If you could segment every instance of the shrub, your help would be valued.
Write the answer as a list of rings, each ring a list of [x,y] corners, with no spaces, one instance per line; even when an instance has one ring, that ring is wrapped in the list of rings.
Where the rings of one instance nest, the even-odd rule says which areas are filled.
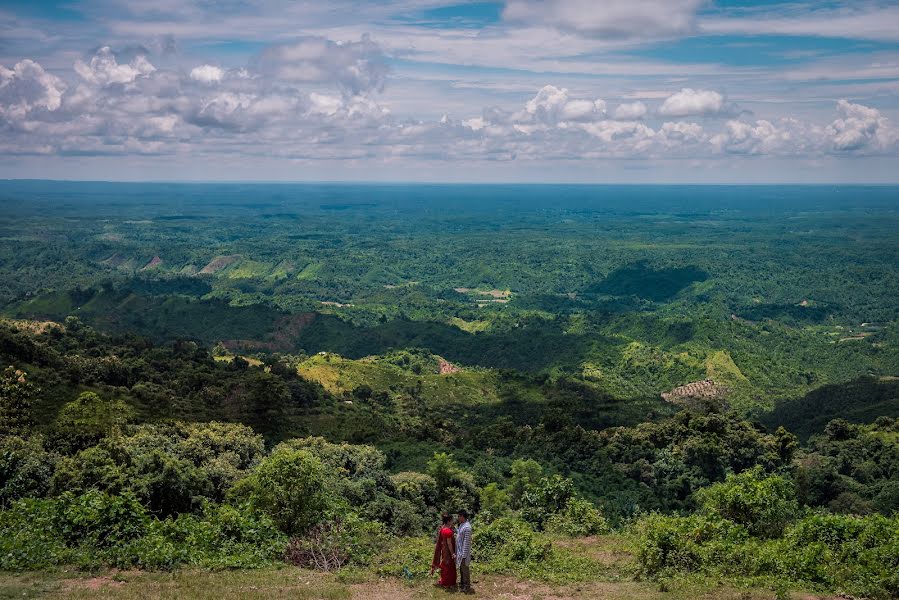
[[[436,483],[438,508],[443,510],[456,511],[463,508],[472,511],[477,511],[479,507],[479,498],[478,489],[471,475],[459,468],[452,456],[445,453],[436,453],[427,463],[428,473]]]
[[[134,496],[130,494],[115,496],[94,490],[90,490],[84,494],[78,496],[68,491],[59,498],[56,513],[56,528],[68,545],[83,545],[96,548],[101,548],[124,542],[141,536],[147,529],[149,518],[146,510]]]
[[[792,483],[780,476],[766,476],[759,466],[737,474],[728,475],[724,482],[718,483],[697,491],[696,497],[705,512],[744,526],[754,535],[773,537],[780,535],[787,524],[798,515],[798,508]]]
[[[11,571],[40,569],[71,561],[71,554],[56,526],[56,500],[32,499],[28,498],[13,502],[6,510],[0,511],[0,570]]]
[[[572,536],[586,536],[609,532],[609,524],[598,509],[591,502],[578,498],[571,498],[561,512],[549,516],[544,523],[544,529],[550,532]]]
[[[0,436],[0,507],[8,506],[13,500],[26,497],[42,497],[50,490],[54,466],[57,457],[45,451],[39,438],[25,439],[13,436]]]
[[[123,427],[133,418],[133,411],[129,405],[118,399],[105,399],[93,392],[83,392],[75,400],[64,405],[60,411],[53,427],[51,438],[55,447],[62,451],[71,453],[95,445],[103,438],[121,432]]]
[[[478,529],[477,534],[473,536],[473,546],[472,553],[476,560],[490,561],[495,569],[501,570],[511,568],[516,562],[529,562],[542,560],[548,557],[551,551],[551,543],[537,535],[528,523],[514,518],[504,517],[496,520]]]
[[[24,435],[32,425],[32,403],[38,391],[27,379],[26,373],[11,366],[7,366],[0,374],[0,435]]]
[[[509,499],[512,508],[517,509],[525,493],[539,482],[543,475],[543,468],[537,461],[530,459],[520,459],[513,462],[511,466],[511,479],[509,485]]]
[[[292,538],[284,554],[285,560],[298,566],[327,571],[335,570],[350,564],[367,565],[382,548],[388,536],[383,524],[376,522],[364,520],[354,515],[343,518],[336,518],[317,525],[308,530],[303,536]]]
[[[526,491],[522,497],[520,503],[522,517],[542,530],[547,519],[552,515],[562,512],[574,495],[574,485],[572,481],[559,475],[554,475],[541,479],[537,484]]]
[[[325,468],[317,458],[306,450],[293,450],[285,447],[278,449],[260,463],[258,467],[235,487],[233,497],[246,497],[253,507],[268,515],[281,530],[289,535],[301,533],[323,520],[326,512],[332,502],[331,483],[326,476]]]

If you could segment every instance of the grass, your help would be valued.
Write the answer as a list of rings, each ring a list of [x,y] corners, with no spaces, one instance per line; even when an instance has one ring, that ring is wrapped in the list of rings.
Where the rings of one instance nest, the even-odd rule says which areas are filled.
[[[377,575],[379,563],[366,568],[353,568],[335,573],[321,573],[285,565],[255,570],[212,571],[195,569],[161,572],[107,570],[96,572],[62,569],[44,572],[0,573],[0,599],[25,598],[51,598],[73,600],[101,598],[128,600],[143,599],[216,600],[220,599],[365,600],[446,599],[450,594],[433,587],[431,578],[404,579]],[[490,600],[560,600],[564,598],[591,600],[690,600],[698,599],[767,600],[776,596],[769,583],[754,581],[723,581],[708,577],[681,577],[659,581],[638,581],[633,578],[634,569],[631,542],[620,534],[584,538],[555,538],[552,544],[565,552],[593,563],[596,567],[575,583],[556,584],[514,576],[482,573],[477,562],[472,567],[475,597]],[[795,590],[788,597],[798,600],[833,598]]]
[[[398,367],[377,362],[373,359],[352,360],[333,354],[312,356],[298,365],[298,371],[303,377],[317,382],[330,392],[337,394],[349,392],[364,384],[376,391],[384,391],[396,396],[420,385],[420,396],[430,404],[441,406],[449,404],[476,404],[495,403],[499,401],[495,374],[487,371],[463,371],[443,375],[428,373],[417,375]]]
[[[156,599],[211,600],[275,599],[306,600],[386,600],[445,599],[455,595],[432,587],[430,580],[411,582],[356,573],[349,577],[333,574],[317,573],[286,566],[259,570],[217,571],[184,570],[173,573],[153,573],[136,571],[91,573],[67,572],[0,574],[0,599],[25,598],[49,598],[75,600],[104,598],[113,600]],[[585,600],[769,600],[775,596],[773,590],[763,587],[734,586],[710,579],[676,579],[662,583],[652,582],[602,580],[559,586],[504,576],[474,575],[475,598],[494,600],[553,600],[565,598]],[[810,600],[829,597],[793,592],[793,600]]]

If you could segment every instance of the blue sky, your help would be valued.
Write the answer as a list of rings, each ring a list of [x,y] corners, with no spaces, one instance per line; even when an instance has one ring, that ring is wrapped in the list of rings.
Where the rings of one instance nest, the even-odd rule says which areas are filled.
[[[139,3],[104,0],[40,2],[0,0],[0,177],[148,180],[348,180],[646,182],[899,182],[899,3],[707,0],[510,0],[503,2],[380,1],[160,0]]]

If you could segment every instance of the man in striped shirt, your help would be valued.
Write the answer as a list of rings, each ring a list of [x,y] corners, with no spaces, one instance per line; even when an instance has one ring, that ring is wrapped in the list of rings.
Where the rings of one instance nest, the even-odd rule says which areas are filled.
[[[467,511],[461,509],[457,514],[457,521],[458,525],[457,529],[456,550],[456,564],[460,574],[460,590],[465,593],[474,593],[471,587],[470,566],[471,558],[472,530]]]

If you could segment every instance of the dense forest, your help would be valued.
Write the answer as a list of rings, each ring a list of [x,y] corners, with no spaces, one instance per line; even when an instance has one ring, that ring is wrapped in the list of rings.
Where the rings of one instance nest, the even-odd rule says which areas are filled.
[[[286,562],[307,569],[365,572],[415,581],[426,577],[440,512],[465,509],[474,514],[476,571],[564,584],[597,578],[596,560],[572,549],[573,539],[620,539],[634,558],[623,577],[664,583],[682,577],[708,577],[783,590],[807,589],[875,598],[899,597],[899,248],[895,188],[677,188],[480,186],[229,186],[17,183],[0,184],[0,531],[0,571],[130,568],[153,570],[258,568]]]

